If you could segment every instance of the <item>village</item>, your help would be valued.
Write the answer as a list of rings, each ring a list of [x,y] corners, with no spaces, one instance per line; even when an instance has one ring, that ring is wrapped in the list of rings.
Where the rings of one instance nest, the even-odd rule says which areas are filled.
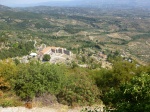
[[[79,60],[76,58],[77,54],[74,54],[70,51],[65,48],[53,46],[47,46],[44,44],[38,45],[37,47],[36,42],[35,40],[35,44],[34,46],[36,50],[37,51],[31,51],[29,55],[24,56],[20,58],[16,58],[22,63],[27,63],[31,60],[38,60],[44,63],[44,62],[48,62],[54,64],[60,63],[67,64],[72,64],[70,63],[75,62],[78,66],[82,67],[86,68],[84,67],[89,67],[89,65],[85,63],[78,63]],[[101,62],[101,67],[104,68],[110,68],[111,66],[111,62],[110,64],[107,60],[107,55],[103,54],[104,53],[100,52],[96,55],[93,54],[91,57],[92,58],[98,61],[97,62],[97,63]],[[44,56],[47,55],[51,58],[48,60],[44,60]]]
[[[71,62],[72,58],[73,60],[74,55],[73,53],[65,48],[51,46],[41,45],[41,46],[37,48],[37,52],[32,52],[28,55],[30,56],[25,56],[24,59],[23,63],[24,61],[25,63],[29,61],[27,60],[28,58],[32,59],[36,59],[42,61],[42,62],[46,61],[44,59],[43,61],[44,55],[49,55],[50,57],[50,58],[49,62],[54,64],[59,63],[67,63]]]

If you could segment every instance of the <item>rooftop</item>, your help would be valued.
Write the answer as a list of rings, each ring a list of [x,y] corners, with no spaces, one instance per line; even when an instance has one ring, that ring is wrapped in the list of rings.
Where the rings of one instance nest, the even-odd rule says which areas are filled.
[[[42,50],[41,53],[44,54],[51,50],[52,49],[57,49],[61,47],[57,47],[51,46],[53,47],[47,47]]]

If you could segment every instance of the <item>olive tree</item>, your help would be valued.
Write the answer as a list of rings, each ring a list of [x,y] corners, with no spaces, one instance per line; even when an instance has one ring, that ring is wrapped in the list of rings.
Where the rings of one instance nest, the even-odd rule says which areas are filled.
[[[51,59],[50,55],[46,54],[45,54],[43,58],[43,61],[50,61],[50,57]]]

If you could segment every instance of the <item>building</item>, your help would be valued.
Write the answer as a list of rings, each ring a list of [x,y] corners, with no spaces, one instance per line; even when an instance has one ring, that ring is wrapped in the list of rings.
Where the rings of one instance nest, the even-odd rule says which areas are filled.
[[[71,51],[65,49],[67,48],[56,47],[47,47],[45,48],[41,51],[39,53],[40,56],[42,56],[46,54],[52,55],[50,54],[56,53],[65,54],[71,56],[72,52],[71,54]]]
[[[30,53],[31,58],[32,57],[36,57],[38,55],[35,53]]]

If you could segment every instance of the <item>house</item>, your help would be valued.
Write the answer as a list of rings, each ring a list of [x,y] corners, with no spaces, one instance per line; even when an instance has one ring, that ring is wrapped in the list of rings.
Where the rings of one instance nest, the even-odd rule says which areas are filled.
[[[38,55],[35,53],[30,53],[31,58],[32,57],[36,57]]]

